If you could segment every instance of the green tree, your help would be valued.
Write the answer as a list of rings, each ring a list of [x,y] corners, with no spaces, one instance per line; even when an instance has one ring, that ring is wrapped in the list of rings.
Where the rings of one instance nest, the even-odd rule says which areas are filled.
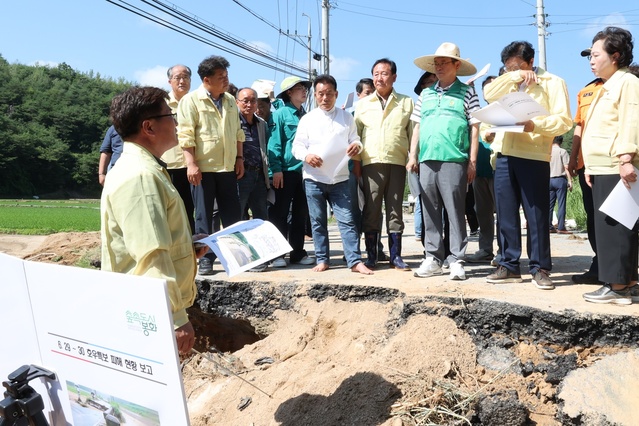
[[[35,65],[9,64],[0,54],[0,71],[4,77],[0,82],[0,197],[21,197],[51,193],[95,196],[100,190],[96,177],[99,147],[106,130],[110,125],[108,117],[110,103],[113,96],[133,85],[122,79],[116,80],[102,78],[99,74],[78,72],[66,63],[53,67]]]

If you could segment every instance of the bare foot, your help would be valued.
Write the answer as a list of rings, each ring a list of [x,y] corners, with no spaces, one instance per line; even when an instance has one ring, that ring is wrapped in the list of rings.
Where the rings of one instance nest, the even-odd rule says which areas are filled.
[[[317,272],[322,272],[327,270],[328,268],[329,270],[329,265],[325,263],[318,263],[313,269],[312,267],[312,271]]]
[[[371,275],[375,273],[367,267],[365,265],[363,262],[360,262],[350,268],[352,272],[356,272],[367,275]]]

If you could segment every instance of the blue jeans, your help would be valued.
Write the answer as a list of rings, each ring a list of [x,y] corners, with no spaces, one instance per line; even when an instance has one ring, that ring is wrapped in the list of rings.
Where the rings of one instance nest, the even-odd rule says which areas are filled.
[[[421,239],[423,230],[423,224],[421,204],[421,196],[418,196],[415,201],[414,214],[414,222],[415,236],[417,239]]]
[[[267,209],[267,188],[263,171],[261,170],[246,169],[243,177],[237,181],[237,182],[242,219],[248,219],[248,217],[243,217],[247,206],[251,209],[253,219],[257,219],[268,220]]]
[[[333,184],[326,184],[311,180],[306,178],[304,181],[313,237],[316,258],[318,264],[322,263],[329,264],[330,253],[329,244],[329,238],[327,226],[327,201],[330,205],[338,224],[342,241],[344,255],[349,268],[361,262],[361,254],[358,244],[359,237],[353,217],[348,180]]]

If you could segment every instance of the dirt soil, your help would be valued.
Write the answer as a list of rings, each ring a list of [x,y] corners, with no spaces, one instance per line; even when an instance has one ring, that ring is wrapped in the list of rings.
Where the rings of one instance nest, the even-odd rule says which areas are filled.
[[[18,235],[12,235],[0,234],[0,251],[26,260],[46,262],[70,266],[76,265],[86,259],[89,264],[91,260],[98,260],[100,256],[100,232],[94,232],[82,233],[76,232],[74,233],[59,233],[46,236]]]
[[[261,340],[253,339],[235,353],[207,353],[209,359],[196,355],[183,360],[184,385],[193,426],[214,425],[365,425],[464,424],[459,415],[484,424],[506,424],[482,416],[480,400],[492,395],[512,409],[522,403],[531,416],[527,424],[557,425],[556,384],[548,383],[548,363],[569,359],[573,368],[589,365],[602,357],[625,349],[618,348],[542,346],[524,338],[514,339],[504,336],[509,352],[514,354],[514,364],[525,366],[526,372],[511,371],[510,366],[490,368],[478,364],[478,347],[467,332],[462,330],[450,318],[417,313],[406,320],[401,318],[402,300],[349,302],[331,298],[320,301],[300,296],[287,310],[276,309],[267,322],[257,325]],[[518,303],[540,304],[539,308],[554,311],[562,309],[589,310],[599,314],[614,312],[637,316],[637,305],[624,308],[584,304],[577,296],[591,285],[568,290],[569,274],[581,272],[589,260],[589,249],[586,242],[576,236],[553,241],[553,259],[578,258],[576,265],[567,260],[559,267],[558,287],[553,293],[534,290],[530,283],[497,289],[482,282],[487,265],[468,270],[469,280],[461,283],[447,281],[447,277],[433,280],[419,280],[410,274],[383,269],[373,277],[359,276],[340,266],[320,274],[311,274],[307,268],[290,268],[258,274],[243,274],[243,280],[275,281],[281,284],[330,281],[401,289],[406,294],[440,294],[482,297],[484,291],[489,299],[511,299]],[[84,259],[99,259],[99,233],[64,233],[44,237],[0,235],[0,251],[26,259],[72,265]],[[199,337],[199,347],[204,353],[215,341],[206,326],[206,314],[194,313],[192,317]],[[421,255],[414,242],[407,247],[411,264],[418,262]],[[224,272],[217,272],[214,279],[226,281]]]

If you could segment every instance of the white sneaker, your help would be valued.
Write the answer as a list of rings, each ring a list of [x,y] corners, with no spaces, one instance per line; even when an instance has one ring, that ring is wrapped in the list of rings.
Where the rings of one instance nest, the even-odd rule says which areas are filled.
[[[446,270],[450,268],[450,265],[448,257],[443,261],[442,266],[442,267],[445,271]]]
[[[451,280],[466,280],[466,276],[465,271],[463,266],[463,262],[459,261],[451,262],[450,265],[450,274],[449,276]]]
[[[287,267],[287,263],[285,259],[282,257],[278,257],[272,261],[271,266],[275,268],[282,268]]]
[[[440,265],[438,260],[433,257],[426,257],[422,262],[419,267],[414,273],[414,277],[428,277],[436,275],[442,275],[442,269]]]
[[[302,265],[315,265],[316,263],[316,259],[314,256],[310,256],[306,255],[296,263]]]
[[[501,260],[501,254],[497,254],[490,262],[491,266],[498,267]]]

